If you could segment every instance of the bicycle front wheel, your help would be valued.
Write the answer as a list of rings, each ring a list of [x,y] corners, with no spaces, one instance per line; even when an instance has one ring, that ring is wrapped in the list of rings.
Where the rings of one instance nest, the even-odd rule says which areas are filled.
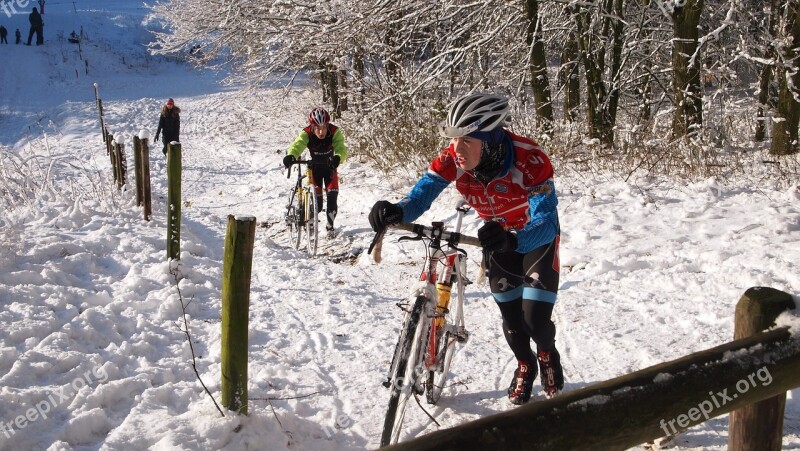
[[[301,220],[302,211],[299,207],[301,206],[301,202],[299,199],[295,200],[296,191],[294,189],[290,194],[290,202],[287,207],[285,218],[287,229],[289,233],[290,242],[295,248],[299,248],[302,219]]]
[[[315,256],[317,251],[318,245],[319,226],[318,219],[318,209],[317,198],[312,189],[309,189],[304,192],[306,197],[306,204],[307,212],[306,216],[307,220],[305,225],[306,229],[307,248],[310,256]]]
[[[411,311],[407,316],[399,339],[395,365],[390,380],[390,398],[380,443],[381,447],[398,442],[407,404],[414,392],[423,373],[422,362],[430,323],[427,313],[427,309],[429,301],[425,296],[417,296]]]
[[[440,337],[436,337],[436,361],[439,366],[435,369],[428,372],[428,377],[426,383],[426,399],[429,404],[435,404],[439,401],[449,373],[450,365],[455,354],[455,349],[456,339],[449,331],[442,333]]]

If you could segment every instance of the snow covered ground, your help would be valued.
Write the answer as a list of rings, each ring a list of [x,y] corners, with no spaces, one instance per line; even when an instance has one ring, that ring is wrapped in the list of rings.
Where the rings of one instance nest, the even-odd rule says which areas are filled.
[[[406,295],[419,271],[420,245],[385,242],[383,264],[374,265],[362,251],[373,238],[365,216],[378,198],[399,199],[414,180],[388,180],[356,156],[341,166],[339,236],[323,242],[322,255],[313,259],[290,247],[280,222],[285,195],[291,185],[279,161],[317,99],[313,93],[298,92],[285,99],[280,90],[263,89],[257,97],[217,85],[217,75],[146,54],[145,9],[135,1],[47,2],[44,46],[0,45],[0,140],[3,174],[15,175],[15,164],[32,180],[47,181],[27,204],[0,214],[0,449],[244,449],[357,450],[377,447],[387,395],[383,382],[401,318],[395,302]],[[797,185],[777,189],[766,183],[679,182],[653,179],[625,182],[613,177],[585,180],[579,173],[557,172],[562,226],[562,279],[555,317],[569,391],[731,340],[735,302],[749,286],[769,286],[796,295],[800,292],[800,191]],[[227,215],[253,215],[267,227],[258,227],[253,261],[249,353],[249,417],[221,416],[193,373],[180,300],[185,302],[199,373],[219,403],[220,383],[220,282]],[[116,192],[100,132],[92,84],[98,82],[111,131],[131,148],[132,134],[144,129],[155,132],[159,107],[170,96],[182,107],[183,209],[180,264],[165,262],[165,166],[157,146],[152,149],[153,221],[144,222],[132,191]],[[431,413],[444,428],[511,409],[504,392],[515,363],[502,335],[499,314],[485,287],[471,286],[465,316],[472,337],[453,362],[453,385]],[[721,416],[678,436],[678,449],[725,449],[728,419]],[[784,448],[800,449],[800,390],[794,390],[787,401]],[[413,404],[407,416],[407,437],[419,436],[438,428]],[[423,220],[450,219],[454,191],[448,190]],[[27,37],[27,16],[0,17],[10,32],[19,27]],[[88,38],[79,50],[65,38],[82,26]],[[470,220],[465,231],[474,233],[479,223]],[[470,272],[477,270],[477,256],[471,256]]]

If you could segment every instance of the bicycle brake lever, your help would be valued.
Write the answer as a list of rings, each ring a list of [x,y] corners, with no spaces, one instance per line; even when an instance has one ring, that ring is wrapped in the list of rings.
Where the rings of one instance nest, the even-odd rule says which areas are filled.
[[[468,256],[467,252],[463,249],[453,245],[451,245],[449,246],[458,252],[458,253],[462,254],[466,257]]]
[[[422,239],[422,237],[417,235],[418,236],[403,236],[399,238],[398,237],[398,241],[407,241],[411,240],[416,241],[421,241]]]

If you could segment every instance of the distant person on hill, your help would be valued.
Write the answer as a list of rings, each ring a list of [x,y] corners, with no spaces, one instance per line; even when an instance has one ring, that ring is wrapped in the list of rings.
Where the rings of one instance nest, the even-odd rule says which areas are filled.
[[[6,28],[4,26],[0,25],[0,43],[4,44],[8,44],[7,39],[8,32]]]
[[[329,113],[321,107],[316,107],[308,115],[309,125],[301,130],[300,134],[290,146],[283,160],[284,166],[288,168],[300,157],[304,150],[308,148],[311,160],[311,169],[319,213],[322,209],[322,196],[323,186],[327,194],[327,206],[326,210],[327,222],[326,229],[329,235],[333,234],[334,228],[334,221],[338,211],[338,193],[339,189],[337,168],[347,158],[347,150],[345,146],[343,133],[338,127],[330,122],[331,118]]]
[[[43,45],[43,20],[36,7],[32,7],[32,11],[29,15],[29,21],[31,25],[28,38],[26,45],[30,46],[34,33],[36,34],[36,45]]]
[[[21,39],[22,35],[21,32],[18,27],[15,32],[16,42],[15,42],[17,45],[21,43]]]
[[[180,114],[181,110],[176,106],[173,99],[170,97],[162,108],[157,131],[155,135],[155,141],[158,141],[160,133],[162,137],[163,147],[162,153],[166,156],[167,152],[167,145],[173,141],[179,141],[180,129]]]

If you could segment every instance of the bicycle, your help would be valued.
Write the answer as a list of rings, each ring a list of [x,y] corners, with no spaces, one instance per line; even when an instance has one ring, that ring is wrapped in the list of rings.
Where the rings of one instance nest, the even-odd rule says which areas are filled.
[[[289,200],[286,210],[285,220],[289,231],[290,241],[295,247],[300,250],[302,234],[305,230],[307,250],[311,256],[316,256],[319,240],[318,211],[317,199],[312,182],[311,160],[296,160],[290,165],[287,172],[287,178],[291,178],[291,172],[292,165],[306,165],[305,174],[298,166],[296,183],[289,193]],[[303,184],[303,179],[307,179],[309,183]]]
[[[416,224],[396,224],[391,227],[411,232],[414,236],[404,236],[399,240],[419,240],[426,243],[426,256],[419,282],[406,301],[397,304],[405,313],[402,327],[395,349],[387,378],[383,385],[390,389],[390,398],[381,438],[380,447],[398,442],[407,404],[412,395],[420,395],[425,393],[428,404],[436,404],[440,399],[455,351],[456,343],[466,343],[469,336],[464,324],[463,310],[464,290],[470,282],[466,277],[466,252],[457,246],[462,243],[480,247],[478,238],[462,235],[460,231],[463,216],[471,209],[462,198],[456,205],[457,215],[455,230],[447,233],[443,222],[433,222],[431,226]],[[383,233],[378,233],[367,253],[374,253],[373,260],[380,262]],[[454,307],[450,307],[453,284],[456,286]]]

